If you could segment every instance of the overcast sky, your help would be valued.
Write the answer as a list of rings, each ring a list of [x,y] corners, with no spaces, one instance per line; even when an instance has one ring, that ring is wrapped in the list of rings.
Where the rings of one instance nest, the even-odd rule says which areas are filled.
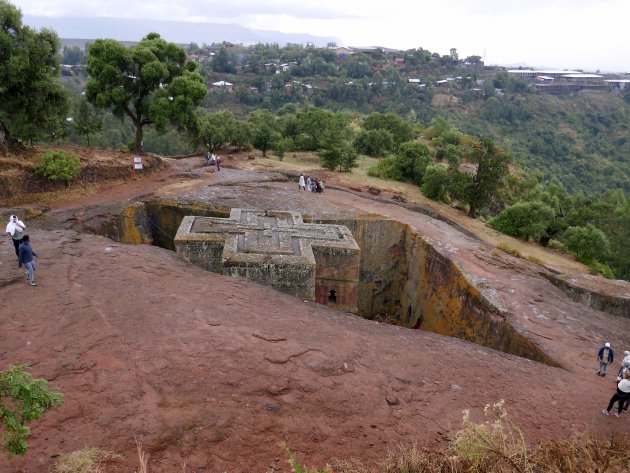
[[[484,56],[486,63],[505,65],[523,63],[536,67],[575,68],[590,70],[630,72],[630,37],[627,33],[630,14],[630,0],[360,0],[138,0],[8,0],[27,14],[45,16],[95,16],[201,22],[235,23],[251,28],[337,37],[340,45],[361,46],[375,45],[404,49],[420,47],[448,55],[450,48],[457,48],[461,58],[471,55]]]

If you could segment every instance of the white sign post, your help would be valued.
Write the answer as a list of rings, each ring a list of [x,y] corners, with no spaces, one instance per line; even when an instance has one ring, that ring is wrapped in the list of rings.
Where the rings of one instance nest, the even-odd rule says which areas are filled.
[[[142,170],[143,168],[142,157],[137,156],[133,156],[133,168],[132,166],[133,173],[133,177],[135,180],[135,171],[138,170]]]

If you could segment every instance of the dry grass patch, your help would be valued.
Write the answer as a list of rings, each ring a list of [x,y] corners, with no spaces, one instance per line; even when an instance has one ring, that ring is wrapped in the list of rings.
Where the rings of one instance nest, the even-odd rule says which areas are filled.
[[[55,473],[100,473],[104,472],[102,465],[104,462],[121,458],[121,456],[115,453],[107,451],[97,447],[87,447],[70,453],[60,455],[55,462]]]

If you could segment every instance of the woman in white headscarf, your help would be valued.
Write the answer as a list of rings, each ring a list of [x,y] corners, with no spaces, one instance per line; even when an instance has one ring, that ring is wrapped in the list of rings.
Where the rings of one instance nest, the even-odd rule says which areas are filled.
[[[11,236],[15,249],[16,255],[19,259],[19,246],[22,241],[24,231],[26,228],[23,222],[15,215],[11,215],[8,224],[6,228],[6,232]]]

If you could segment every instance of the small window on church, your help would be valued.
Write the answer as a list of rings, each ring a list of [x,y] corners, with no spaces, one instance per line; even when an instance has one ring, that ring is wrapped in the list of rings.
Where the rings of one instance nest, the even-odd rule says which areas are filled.
[[[337,294],[335,290],[331,290],[329,293],[328,298],[328,302],[333,304],[336,303],[337,298]]]

